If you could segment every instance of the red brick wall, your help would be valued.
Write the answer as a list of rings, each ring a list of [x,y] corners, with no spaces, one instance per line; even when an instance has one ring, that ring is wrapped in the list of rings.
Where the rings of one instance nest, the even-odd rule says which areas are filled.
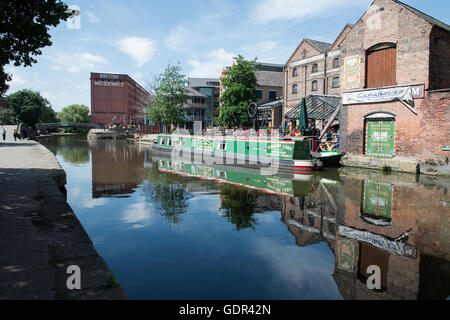
[[[130,124],[130,117],[134,124],[143,124],[143,110],[146,106],[145,102],[149,94],[142,89],[133,79],[126,75],[115,75],[118,79],[102,79],[99,74],[93,73],[91,76],[91,111],[92,115],[91,122],[97,124],[103,124],[107,125],[111,124],[113,118],[117,115],[116,123],[126,124]],[[96,85],[96,81],[102,81],[120,84],[119,86],[106,86]]]
[[[349,33],[341,45],[341,65],[346,57],[357,55],[360,57],[360,78],[359,89],[363,89],[365,85],[366,67],[366,50],[379,43],[389,42],[397,44],[397,60],[396,81],[397,85],[404,85],[416,83],[425,83],[425,90],[438,86],[446,86],[450,84],[449,65],[450,46],[443,34],[432,30],[432,26],[427,22],[403,6],[391,0],[376,0]],[[350,154],[362,154],[364,149],[364,116],[374,112],[384,112],[393,113],[397,116],[396,123],[395,151],[397,156],[403,156],[412,157],[422,161],[427,159],[444,160],[448,153],[442,150],[442,146],[450,144],[449,92],[442,93],[427,93],[425,99],[416,99],[414,108],[419,115],[416,115],[399,102],[351,105],[344,106],[341,116],[341,144],[343,149]],[[345,92],[344,83],[344,68],[341,68],[341,93]],[[435,41],[435,37],[441,40]]]

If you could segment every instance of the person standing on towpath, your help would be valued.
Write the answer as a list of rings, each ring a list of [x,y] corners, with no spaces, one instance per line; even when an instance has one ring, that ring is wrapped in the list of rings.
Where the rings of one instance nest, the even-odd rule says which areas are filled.
[[[4,128],[2,131],[3,141],[7,140],[6,139],[6,131]]]

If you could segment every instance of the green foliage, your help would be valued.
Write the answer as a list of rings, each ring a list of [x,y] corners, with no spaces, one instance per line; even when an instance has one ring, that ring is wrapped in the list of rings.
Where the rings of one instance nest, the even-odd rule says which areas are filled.
[[[187,80],[185,76],[181,74],[182,70],[179,64],[174,66],[169,64],[166,68],[164,73],[159,76],[156,80],[157,85],[154,89],[154,99],[147,113],[151,122],[158,123],[168,126],[178,124],[184,124],[185,120],[183,109],[186,103],[188,97],[186,88],[187,86]]]
[[[7,100],[9,107],[9,113],[10,119],[14,124],[25,123],[34,129],[36,123],[51,122],[57,122],[56,114],[51,107],[49,101],[41,96],[39,92],[35,92],[30,90],[22,90],[8,96]]]
[[[231,223],[236,226],[237,231],[248,228],[254,229],[257,222],[254,217],[254,213],[257,203],[258,194],[253,190],[251,190],[244,187],[238,187],[231,185],[221,184],[219,188],[222,200],[221,209],[224,215],[228,220]]]
[[[224,72],[224,76],[222,79],[223,89],[224,91],[220,99],[221,104],[219,117],[216,119],[216,123],[223,126],[234,127],[247,127],[252,125],[252,121],[248,114],[248,105],[252,102],[257,101],[257,93],[255,89],[257,85],[256,70],[256,59],[250,61],[245,59],[243,56],[239,55],[234,58],[237,63]]]
[[[61,122],[70,123],[90,123],[89,110],[90,112],[89,107],[88,107],[84,105],[73,105],[66,107],[59,113],[59,117]],[[75,132],[86,131],[86,129],[64,129],[65,132]]]
[[[84,105],[70,105],[72,106],[65,107],[59,114],[59,115],[61,122],[78,123],[88,123],[90,122],[89,111],[89,107],[88,107]]]
[[[152,181],[152,187],[148,191],[153,207],[165,218],[167,223],[170,227],[175,226],[181,223],[183,219],[182,217],[186,212],[189,205],[188,201],[192,197],[189,191],[186,190],[186,180],[182,177],[173,174],[169,174],[159,171],[158,166],[153,166],[148,172],[149,179]]]
[[[3,124],[8,125],[14,124],[13,122],[11,113],[9,108],[3,109],[4,108],[0,109],[0,120]]]
[[[110,272],[108,278],[108,282],[107,287],[113,289],[113,288],[117,288],[119,285],[117,280],[112,272]]]
[[[41,48],[52,45],[50,39],[49,26],[57,27],[61,20],[66,20],[70,15],[66,13],[67,5],[58,0],[36,0],[30,1],[2,0],[0,3],[0,39],[0,61],[0,94],[6,93],[8,87],[7,82],[11,80],[11,75],[6,73],[4,67],[12,62],[17,66],[23,65],[30,66],[38,61],[32,56],[37,56],[42,54]]]

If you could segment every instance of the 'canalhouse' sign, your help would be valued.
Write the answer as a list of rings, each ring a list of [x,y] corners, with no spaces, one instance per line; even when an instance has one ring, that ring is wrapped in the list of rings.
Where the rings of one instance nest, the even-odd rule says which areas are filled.
[[[424,97],[424,85],[416,85],[412,86],[396,87],[389,88],[369,90],[360,91],[343,93],[343,105],[360,104],[369,103],[388,102],[398,100],[405,101],[411,104],[413,103],[413,99],[422,98]]]

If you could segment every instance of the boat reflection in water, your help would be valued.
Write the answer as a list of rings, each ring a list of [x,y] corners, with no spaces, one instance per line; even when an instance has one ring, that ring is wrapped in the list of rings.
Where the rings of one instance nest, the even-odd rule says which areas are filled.
[[[444,199],[448,199],[449,180],[435,180],[425,177],[417,178],[413,175],[391,174],[354,169],[329,170],[314,175],[300,176],[262,176],[257,168],[242,168],[230,166],[213,166],[177,163],[165,158],[154,158],[161,172],[214,181],[220,183],[222,207],[232,214],[227,215],[238,230],[247,227],[254,227],[254,214],[265,210],[257,210],[258,206],[270,211],[280,210],[283,220],[299,248],[325,242],[335,255],[335,268],[333,276],[344,299],[446,299],[450,294],[449,274],[450,240],[448,234],[449,216],[450,210]],[[381,289],[369,290],[367,282],[372,273],[367,271],[370,266],[379,266],[381,273]],[[239,186],[238,191],[228,186]]]

